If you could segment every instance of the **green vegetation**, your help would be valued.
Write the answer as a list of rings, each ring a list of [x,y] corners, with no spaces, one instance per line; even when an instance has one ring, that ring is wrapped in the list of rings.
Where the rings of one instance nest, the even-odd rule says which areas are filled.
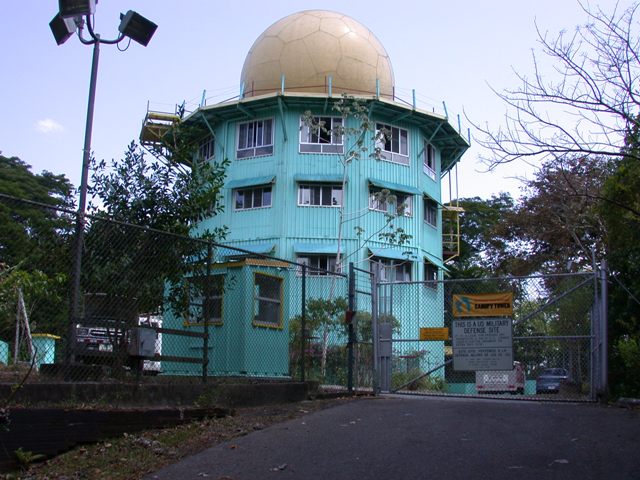
[[[440,392],[444,391],[445,383],[444,379],[440,377],[423,376],[424,372],[419,369],[414,369],[404,372],[394,372],[392,375],[392,389],[395,390],[399,389],[411,391],[432,392]]]

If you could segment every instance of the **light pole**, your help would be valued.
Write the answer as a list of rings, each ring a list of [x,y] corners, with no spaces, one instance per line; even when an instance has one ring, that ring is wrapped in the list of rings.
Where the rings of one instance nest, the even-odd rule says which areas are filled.
[[[100,44],[117,44],[127,37],[141,44],[146,46],[155,32],[157,25],[132,10],[120,15],[121,21],[118,28],[119,33],[116,39],[106,41],[94,32],[91,18],[94,13],[97,0],[59,0],[59,11],[50,23],[51,30],[58,45],[64,44],[75,32],[82,44],[93,46],[93,51],[89,91],[83,152],[79,201],[76,220],[75,240],[73,248],[71,279],[69,329],[66,361],[71,364],[74,360],[75,340],[75,326],[80,317],[81,277],[88,175],[91,150],[91,144]],[[84,39],[84,28],[85,24],[89,35],[89,39]]]

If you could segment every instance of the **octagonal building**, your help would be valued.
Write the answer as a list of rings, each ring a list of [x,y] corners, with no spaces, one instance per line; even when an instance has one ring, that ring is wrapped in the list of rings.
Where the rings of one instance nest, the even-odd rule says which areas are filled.
[[[328,286],[332,272],[352,262],[358,268],[368,270],[373,262],[380,266],[384,282],[409,282],[441,279],[445,261],[452,252],[446,241],[443,250],[443,210],[440,179],[455,166],[470,144],[449,122],[447,116],[417,108],[414,102],[400,101],[396,95],[392,62],[382,44],[368,28],[344,14],[321,10],[307,10],[287,16],[270,26],[258,37],[247,54],[240,78],[240,96],[232,101],[201,106],[183,121],[201,127],[207,134],[201,140],[197,163],[228,160],[222,213],[202,222],[197,229],[229,228],[224,244],[245,250],[243,256],[229,250],[228,258],[251,257],[251,252],[309,265],[309,277]],[[270,326],[287,330],[285,314],[277,325],[252,324],[253,329]]]

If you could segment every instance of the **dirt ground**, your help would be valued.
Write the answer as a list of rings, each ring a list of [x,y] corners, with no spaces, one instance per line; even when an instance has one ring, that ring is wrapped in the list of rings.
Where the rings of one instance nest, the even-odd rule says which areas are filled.
[[[100,443],[81,446],[54,458],[40,462],[38,458],[23,451],[24,467],[21,471],[10,474],[0,475],[0,479],[49,480],[74,480],[102,478],[131,480],[140,478],[164,466],[175,462],[184,457],[220,443],[226,442],[277,423],[300,417],[316,411],[352,401],[352,398],[334,398],[336,399],[312,400],[294,403],[235,409],[232,414],[222,418],[213,418],[174,428],[128,434]]]

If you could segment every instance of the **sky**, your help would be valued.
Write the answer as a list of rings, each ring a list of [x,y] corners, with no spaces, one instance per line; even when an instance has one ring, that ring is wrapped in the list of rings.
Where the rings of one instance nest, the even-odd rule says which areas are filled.
[[[93,129],[92,150],[97,159],[121,158],[129,142],[137,140],[148,105],[154,110],[173,111],[176,104],[186,101],[188,107],[195,108],[206,90],[209,105],[239,94],[239,78],[246,54],[257,37],[274,22],[297,11],[312,9],[334,10],[350,16],[372,30],[390,55],[397,91],[409,101],[415,89],[419,107],[441,111],[444,101],[451,121],[456,127],[460,114],[464,136],[471,127],[471,146],[458,165],[458,197],[488,197],[506,191],[516,196],[520,194],[521,178],[532,178],[533,168],[515,163],[489,171],[478,159],[483,152],[474,139],[476,133],[467,120],[497,129],[505,113],[505,106],[490,88],[500,91],[520,85],[514,72],[531,75],[533,50],[540,55],[536,27],[555,36],[561,30],[571,30],[587,20],[577,0],[487,0],[480,2],[465,0],[398,0],[377,4],[368,0],[290,0],[227,2],[212,0],[98,0],[94,29],[104,40],[118,37],[119,14],[132,9],[156,23],[158,29],[146,48],[134,42],[111,45],[101,45]],[[74,37],[57,47],[48,24],[57,12],[57,0],[22,0],[5,3],[0,23],[0,150],[5,157],[17,156],[32,167],[34,174],[46,170],[66,176],[78,187],[82,161],[92,50]],[[611,12],[617,2],[613,0],[601,0],[590,4]],[[542,54],[543,69],[551,69]],[[620,0],[622,8],[631,0]]]

